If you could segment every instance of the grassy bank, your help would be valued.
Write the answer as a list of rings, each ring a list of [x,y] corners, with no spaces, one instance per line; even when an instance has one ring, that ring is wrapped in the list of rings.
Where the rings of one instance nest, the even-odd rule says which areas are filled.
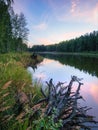
[[[30,65],[31,66],[36,64],[42,61],[42,58],[39,56],[36,57],[38,58],[32,59],[30,54],[28,53],[20,53],[22,54],[16,53],[11,53],[9,54],[1,54],[0,57],[0,130],[26,130],[28,127],[28,121],[30,116],[28,115],[33,112],[31,108],[38,98],[42,97],[41,93],[40,92],[40,86],[41,84],[34,81],[33,80],[33,85],[32,82],[31,75],[27,72],[26,68]]]

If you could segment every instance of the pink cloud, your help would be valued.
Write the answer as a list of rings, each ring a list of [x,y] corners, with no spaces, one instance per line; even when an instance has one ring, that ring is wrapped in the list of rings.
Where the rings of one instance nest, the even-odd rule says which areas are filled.
[[[47,38],[48,39],[44,38],[40,38],[36,40],[38,41],[38,43],[42,44],[47,45],[51,44],[52,41],[51,41]]]
[[[73,18],[77,19],[78,22],[78,20],[83,21],[88,23],[97,24],[98,24],[98,3],[96,3],[94,7],[91,8],[87,6],[84,7],[84,10],[82,9],[77,8],[79,9],[75,11],[75,8],[72,15],[73,17]]]
[[[72,39],[80,36],[85,34],[87,32],[91,32],[91,30],[87,29],[89,30],[79,31],[74,32],[76,31],[72,32],[68,32],[60,34],[55,34],[50,36],[51,40],[53,43],[57,43],[63,41],[64,39],[64,41]]]
[[[46,30],[47,28],[47,24],[45,23],[41,23],[32,27],[34,28],[32,29],[39,30]]]
[[[58,43],[62,41],[64,41],[72,39],[80,36],[85,34],[87,32],[91,32],[91,30],[84,30],[84,31],[70,32],[68,32],[60,34],[53,34],[46,38],[40,38],[36,39],[37,43],[40,44],[48,45]]]
[[[65,34],[63,34],[63,37],[67,40],[69,40],[80,36],[86,33],[84,32],[86,31],[78,31],[76,32],[68,32]]]
[[[97,23],[98,25],[98,2],[93,10],[93,13],[94,19]]]
[[[73,13],[76,11],[79,1],[80,0],[72,0],[71,3],[71,8],[70,12]]]
[[[71,3],[71,8],[69,8],[69,10],[66,14],[64,9],[63,12],[61,15],[57,15],[58,20],[63,22],[68,21],[79,22],[90,23],[94,25],[98,24],[98,1],[95,5],[94,7],[94,5],[92,6],[88,5],[90,4],[85,4],[85,5],[80,3],[80,0],[72,0]]]
[[[95,25],[98,24],[98,3],[96,3],[94,7],[93,6],[91,10],[90,8],[85,11],[80,11],[78,14],[77,12],[77,17],[83,19],[83,21],[86,21],[84,22],[95,24]]]

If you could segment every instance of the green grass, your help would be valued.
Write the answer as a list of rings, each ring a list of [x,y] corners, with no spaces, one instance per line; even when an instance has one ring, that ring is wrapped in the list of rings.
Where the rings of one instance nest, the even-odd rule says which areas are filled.
[[[0,57],[0,129],[5,130],[26,130],[28,127],[28,121],[30,116],[30,112],[32,112],[32,106],[38,99],[38,98],[42,97],[40,90],[40,88],[41,84],[39,82],[33,81],[33,85],[32,82],[31,75],[28,73],[26,69],[28,65],[33,65],[41,61],[42,59],[39,55],[36,60],[31,58],[31,54],[27,53],[10,53],[8,54],[1,54]],[[29,101],[30,102],[22,104],[18,101],[20,97],[22,101],[22,98],[18,95],[22,93],[27,96]],[[29,98],[30,96],[30,94],[32,98]]]
[[[44,110],[47,104],[41,104],[36,105],[36,104],[40,98],[41,99],[43,96],[40,90],[43,84],[39,81],[37,80],[33,80],[32,82],[31,76],[27,71],[27,66],[31,66],[42,61],[42,58],[39,56],[37,56],[37,59],[33,59],[31,58],[31,54],[27,53],[11,53],[7,54],[1,54],[0,57],[0,130],[41,130],[41,126],[43,130],[59,130],[59,129],[62,124],[60,120],[58,123],[54,123],[53,118],[54,117],[46,117],[42,115],[44,115],[42,109]],[[28,100],[27,101],[27,102],[24,101]],[[25,100],[22,99],[24,98]],[[26,98],[27,96],[27,100]]]

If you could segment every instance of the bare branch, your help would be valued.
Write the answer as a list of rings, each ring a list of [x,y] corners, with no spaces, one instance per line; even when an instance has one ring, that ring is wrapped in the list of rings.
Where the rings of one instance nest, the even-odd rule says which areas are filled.
[[[42,89],[40,90],[45,98],[40,100],[39,101],[38,103],[46,101],[47,102],[47,106],[45,112],[45,116],[53,115],[54,121],[55,122],[56,122],[60,119],[62,119],[63,123],[63,127],[70,128],[70,130],[74,129],[77,125],[78,126],[81,128],[86,129],[84,128],[90,129],[90,127],[85,126],[84,123],[89,122],[94,123],[98,123],[98,122],[97,122],[93,120],[93,116],[89,116],[85,113],[91,108],[86,107],[88,106],[80,107],[78,100],[83,99],[83,98],[80,94],[80,89],[83,84],[81,81],[82,79],[75,77],[77,76],[73,76],[72,75],[71,80],[67,86],[64,86],[64,83],[60,82],[56,83],[58,84],[56,85],[53,84],[53,79],[50,79],[50,81],[46,83],[48,87],[48,95],[47,97]],[[76,91],[72,91],[73,83],[75,82],[79,83],[78,84]]]

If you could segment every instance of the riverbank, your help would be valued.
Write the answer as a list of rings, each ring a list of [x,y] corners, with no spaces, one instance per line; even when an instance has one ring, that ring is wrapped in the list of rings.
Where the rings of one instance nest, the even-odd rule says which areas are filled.
[[[31,111],[31,106],[38,100],[36,99],[40,99],[42,96],[40,92],[40,88],[41,84],[36,82],[34,80],[32,85],[32,80],[31,76],[27,71],[27,66],[32,66],[42,61],[44,59],[38,55],[37,56],[36,58],[32,58],[32,55],[29,53],[10,53],[8,54],[0,54],[0,129],[5,130],[12,130],[16,129],[21,130],[25,130],[29,127],[28,126],[29,115]]]
[[[77,53],[69,52],[70,53],[62,52],[38,52],[38,54],[51,54],[58,55],[56,54],[63,55],[78,55],[88,57],[93,57],[98,58],[98,52],[81,52],[83,53],[75,52]]]
[[[59,130],[62,125],[63,124],[61,119],[56,122],[55,124],[54,119],[55,109],[51,109],[53,112],[50,113],[54,115],[48,115],[46,117],[47,107],[51,107],[49,103],[47,106],[47,101],[49,101],[47,96],[48,92],[48,90],[45,91],[45,92],[41,89],[42,85],[40,82],[33,80],[32,82],[31,76],[27,71],[27,66],[32,66],[42,61],[44,59],[38,55],[32,54],[34,55],[32,55],[28,53],[9,53],[11,54],[6,54],[0,55],[0,129],[5,130],[17,130],[15,129],[22,130],[33,130],[31,129],[38,130],[42,130],[40,129],[49,130]],[[51,82],[47,82],[47,85],[51,86],[48,84],[53,82]],[[76,129],[79,130],[79,127]],[[52,73],[53,75],[53,70]]]

